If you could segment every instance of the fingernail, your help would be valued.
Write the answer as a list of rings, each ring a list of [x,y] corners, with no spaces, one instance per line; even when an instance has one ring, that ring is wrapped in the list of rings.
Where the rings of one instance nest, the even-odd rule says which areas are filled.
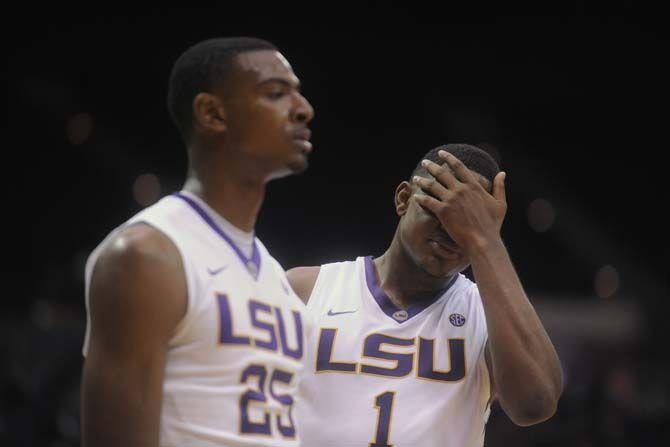
[[[441,157],[446,157],[448,153],[444,150],[439,150],[438,153]]]
[[[429,166],[427,165],[431,162],[429,160],[425,159],[423,161],[422,159],[421,165],[424,167]]]

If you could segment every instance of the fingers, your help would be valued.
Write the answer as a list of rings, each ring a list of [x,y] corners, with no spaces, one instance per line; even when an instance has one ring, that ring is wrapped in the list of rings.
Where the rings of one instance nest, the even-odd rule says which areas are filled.
[[[443,203],[436,199],[432,197],[427,195],[423,195],[415,194],[414,197],[418,204],[432,212],[435,216],[439,215],[440,210],[443,206]]]
[[[505,182],[506,174],[503,170],[496,175],[496,177],[494,178],[492,195],[498,200],[503,201],[501,202],[507,203],[506,200]]]
[[[447,198],[448,194],[447,188],[438,181],[436,179],[420,177],[421,176],[414,176],[412,180],[422,190],[427,194],[438,199],[443,201]]]
[[[477,183],[476,179],[472,172],[456,157],[454,155],[443,150],[439,150],[438,154],[442,159],[446,161],[448,166],[453,170],[455,178],[459,180],[464,183]]]
[[[439,165],[429,160],[425,159],[420,162],[424,168],[440,183],[448,188],[454,188],[459,182],[450,171],[449,168]]]

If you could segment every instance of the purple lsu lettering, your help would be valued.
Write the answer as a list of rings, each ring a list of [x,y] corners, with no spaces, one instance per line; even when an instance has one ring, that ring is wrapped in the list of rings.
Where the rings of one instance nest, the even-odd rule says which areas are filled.
[[[318,345],[316,367],[316,373],[327,372],[352,373],[367,374],[392,377],[405,377],[412,373],[414,366],[415,352],[398,353],[384,350],[382,345],[387,345],[403,347],[414,347],[418,358],[416,374],[418,378],[423,379],[447,382],[454,382],[463,379],[466,373],[465,344],[465,339],[447,339],[450,368],[447,372],[435,368],[435,340],[421,337],[405,339],[378,333],[368,334],[363,343],[363,358],[377,359],[394,362],[394,367],[382,367],[365,363],[333,361],[332,356],[336,337],[337,329],[329,328],[321,328]]]
[[[265,332],[268,336],[263,339],[245,335],[235,334],[233,326],[233,317],[227,294],[216,294],[219,306],[220,326],[219,343],[224,344],[250,345],[276,352],[280,350],[283,355],[299,361],[303,355],[303,328],[300,313],[296,311],[292,311],[295,330],[297,340],[293,343],[289,343],[287,335],[286,326],[282,310],[278,307],[269,305],[253,299],[248,300],[248,310],[250,321],[253,327]],[[274,316],[274,322],[260,321],[259,314]]]

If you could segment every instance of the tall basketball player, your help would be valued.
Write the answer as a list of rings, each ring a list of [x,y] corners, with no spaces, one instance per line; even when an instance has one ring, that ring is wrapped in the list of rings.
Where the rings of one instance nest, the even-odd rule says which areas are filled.
[[[86,266],[88,325],[84,349],[82,412],[83,445],[88,447],[215,446],[298,446],[292,410],[304,350],[304,306],[289,287],[283,270],[253,233],[267,181],[305,170],[311,147],[307,125],[313,115],[312,107],[299,91],[299,81],[285,58],[269,42],[248,38],[226,38],[200,42],[183,53],[174,64],[169,83],[168,107],[188,149],[189,168],[183,190],[164,198],[115,229],[92,253]]]
[[[395,204],[400,223],[388,249],[380,258],[360,257],[354,261],[293,269],[287,273],[292,286],[305,301],[318,325],[319,336],[308,342],[308,361],[304,383],[305,397],[298,406],[306,446],[432,447],[482,447],[491,400],[496,398],[515,424],[530,425],[547,419],[554,413],[562,388],[562,374],[555,350],[524,291],[499,234],[506,210],[504,175],[486,152],[470,145],[448,145],[431,150],[415,170],[412,182],[403,181],[396,189]],[[460,273],[471,264],[476,284]]]

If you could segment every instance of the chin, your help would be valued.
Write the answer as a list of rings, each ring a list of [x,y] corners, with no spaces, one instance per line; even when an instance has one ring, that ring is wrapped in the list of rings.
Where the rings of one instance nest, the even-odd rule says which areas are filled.
[[[280,169],[278,169],[269,176],[265,181],[269,181],[278,179],[292,175],[299,174],[303,172],[308,168],[308,164],[305,158],[303,162],[297,161],[292,161],[286,164]]]
[[[295,174],[299,174],[307,170],[309,163],[306,155],[300,154],[298,159],[291,160],[287,163],[287,167],[290,171],[290,173]]]
[[[453,263],[433,255],[427,255],[423,260],[422,265],[423,269],[429,274],[437,278],[444,278],[454,274],[458,273],[464,269],[457,268],[459,267],[453,264]]]

